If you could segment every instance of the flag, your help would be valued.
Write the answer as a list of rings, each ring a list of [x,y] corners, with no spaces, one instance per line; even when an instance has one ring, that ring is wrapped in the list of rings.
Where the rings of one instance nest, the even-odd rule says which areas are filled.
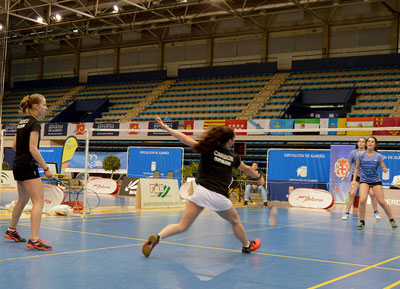
[[[294,119],[271,119],[270,122],[270,129],[293,129],[294,123]],[[272,132],[269,134],[274,135],[291,135],[294,133],[292,132],[284,132],[272,133]]]
[[[346,122],[347,128],[373,128],[374,126],[374,118],[347,118],[347,124]],[[370,131],[347,131],[347,135],[372,135],[372,130]]]
[[[194,122],[194,130],[200,130],[202,131],[194,132],[194,135],[202,135],[204,131],[204,120],[197,120],[195,121]]]
[[[78,146],[78,141],[76,137],[74,136],[70,136],[65,140],[62,153],[61,168],[61,174],[63,174],[68,166]]]
[[[337,128],[346,128],[346,123],[347,119],[345,118],[338,118],[337,121]],[[340,135],[344,135],[347,133],[344,131],[339,131],[335,134]]]
[[[211,127],[214,126],[225,126],[225,124],[226,120],[204,120],[204,129],[207,130]]]
[[[374,127],[395,127],[400,125],[400,118],[392,118],[389,117],[385,118],[375,118],[374,125]],[[400,131],[398,130],[384,130],[382,131],[374,131],[374,135],[399,135],[400,133]]]
[[[320,128],[329,128],[329,120],[332,120],[328,118],[321,118],[320,121]],[[320,131],[320,135],[328,135],[328,132],[326,131]]]
[[[185,120],[184,123],[184,129],[187,130],[193,130],[194,128],[194,120]],[[193,135],[193,132],[185,132],[186,135]]]
[[[246,129],[247,129],[247,120],[226,120],[225,125],[232,128],[232,129],[236,130],[241,129],[239,130]],[[246,135],[246,132],[237,132],[236,135]]]
[[[307,129],[309,128],[314,129],[314,128],[318,129],[320,126],[320,119],[316,118],[311,118],[307,119],[295,119],[294,122],[295,123],[294,128],[297,129]],[[318,132],[297,132],[294,134],[318,134]]]
[[[249,120],[251,119],[247,120],[247,129],[250,130],[258,129],[261,131],[259,132],[248,132],[248,135],[259,135],[268,134],[268,132],[263,132],[260,130],[269,129],[270,125],[270,120],[268,119],[263,119]]]

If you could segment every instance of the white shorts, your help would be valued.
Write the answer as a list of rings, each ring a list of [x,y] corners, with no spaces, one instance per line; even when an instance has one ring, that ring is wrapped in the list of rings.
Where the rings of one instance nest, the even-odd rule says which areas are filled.
[[[192,196],[189,196],[189,200],[198,206],[204,208],[208,208],[216,212],[229,210],[232,206],[232,202],[226,197],[220,194],[213,191],[211,191],[198,184],[197,183],[196,189]]]

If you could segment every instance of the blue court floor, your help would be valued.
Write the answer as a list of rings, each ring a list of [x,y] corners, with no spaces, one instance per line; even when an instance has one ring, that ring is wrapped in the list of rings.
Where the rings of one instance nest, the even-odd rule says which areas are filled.
[[[258,237],[262,242],[261,248],[252,254],[241,254],[241,243],[234,238],[229,224],[211,211],[205,210],[187,232],[163,240],[153,251],[149,258],[142,257],[141,246],[150,234],[156,233],[166,225],[178,222],[184,210],[138,211],[133,210],[134,198],[106,197],[100,201],[101,208],[84,219],[78,216],[58,217],[43,217],[40,236],[53,244],[53,251],[40,252],[27,249],[24,243],[18,243],[2,238],[0,249],[0,288],[148,288],[182,288],[186,289],[209,288],[387,288],[400,288],[400,229],[393,232],[387,219],[376,220],[371,216],[367,217],[365,231],[356,231],[357,215],[346,221],[341,220],[341,213],[322,210],[290,209],[278,209],[278,227],[271,228],[268,221],[269,210],[257,207],[237,208],[250,239]],[[29,237],[29,216],[24,215],[18,228],[23,237]],[[0,224],[2,232],[7,229],[10,214],[2,209]],[[106,207],[125,207],[125,213],[107,213]],[[5,204],[11,197],[4,194],[1,205]]]

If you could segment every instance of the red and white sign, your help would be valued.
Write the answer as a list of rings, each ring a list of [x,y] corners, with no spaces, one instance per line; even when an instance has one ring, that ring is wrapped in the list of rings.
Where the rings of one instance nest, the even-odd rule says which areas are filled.
[[[296,207],[317,208],[324,208],[322,209],[330,208],[334,203],[334,199],[332,195],[328,191],[320,189],[301,188],[297,188],[292,191],[289,196],[289,204]]]
[[[65,195],[63,190],[57,186],[51,184],[45,183],[43,183],[44,201],[43,212],[46,212],[50,209],[61,204],[64,201]],[[31,199],[30,199],[27,205],[28,205],[32,206],[32,202]]]
[[[87,187],[89,191],[99,194],[113,194],[117,192],[118,191],[117,184],[114,180],[106,178],[95,177],[88,180]]]

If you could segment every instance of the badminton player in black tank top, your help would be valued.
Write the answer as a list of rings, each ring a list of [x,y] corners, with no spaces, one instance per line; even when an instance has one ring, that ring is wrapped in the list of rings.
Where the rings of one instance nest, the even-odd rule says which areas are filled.
[[[17,133],[13,142],[13,148],[16,152],[13,164],[13,171],[14,177],[17,182],[18,192],[18,200],[13,210],[10,225],[3,237],[19,242],[25,242],[26,240],[20,236],[16,228],[22,212],[27,202],[31,199],[33,204],[31,214],[31,228],[30,237],[26,245],[28,248],[40,250],[50,250],[53,248],[46,244],[44,240],[38,238],[44,201],[43,188],[41,180],[38,171],[38,165],[42,167],[46,177],[53,178],[53,175],[46,163],[43,159],[39,151],[40,131],[40,124],[37,119],[45,115],[47,110],[46,101],[43,95],[38,94],[34,94],[29,96],[24,97],[20,104],[21,112],[26,115],[19,123],[17,127]]]
[[[214,211],[231,224],[234,235],[242,244],[242,253],[249,253],[259,248],[262,242],[258,239],[249,241],[238,214],[228,197],[228,187],[231,181],[232,169],[234,167],[239,169],[258,181],[259,185],[264,185],[265,181],[262,175],[250,167],[241,162],[239,157],[227,149],[233,146],[235,135],[232,128],[221,126],[213,127],[206,132],[200,141],[197,141],[184,134],[165,125],[163,121],[157,115],[156,119],[160,126],[183,143],[188,145],[201,154],[199,168],[196,179],[197,185],[196,189],[193,195],[189,197],[183,217],[178,224],[171,224],[167,226],[158,233],[150,236],[142,248],[142,253],[148,258],[153,248],[158,244],[159,240],[186,231],[202,211],[206,207]]]

